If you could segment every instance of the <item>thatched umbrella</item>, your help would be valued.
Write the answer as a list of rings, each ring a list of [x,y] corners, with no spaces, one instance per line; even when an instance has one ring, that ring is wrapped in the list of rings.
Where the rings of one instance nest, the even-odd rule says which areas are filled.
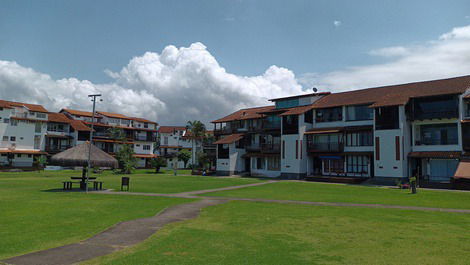
[[[76,146],[54,155],[51,158],[52,163],[63,166],[81,166],[85,167],[88,166],[88,160],[89,148],[91,148],[91,156],[90,161],[92,167],[105,167],[118,168],[118,161],[112,156],[103,151],[96,146],[92,145],[88,142],[84,143]]]
[[[118,161],[113,157],[87,141],[87,142],[76,146],[54,155],[51,158],[52,163],[63,166],[83,166],[82,177],[80,183],[80,188],[88,190],[88,185],[89,175],[87,178],[86,170],[88,163],[88,156],[91,147],[90,158],[90,163],[91,167],[105,167],[118,168]]]

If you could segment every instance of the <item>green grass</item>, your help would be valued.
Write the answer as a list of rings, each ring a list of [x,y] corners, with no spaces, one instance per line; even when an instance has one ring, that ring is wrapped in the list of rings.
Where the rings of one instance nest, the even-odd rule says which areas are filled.
[[[256,198],[306,201],[329,202],[360,203],[368,203],[411,206],[470,209],[470,192],[440,191],[419,189],[417,194],[410,194],[410,190],[403,190],[387,188],[360,186],[354,185],[332,184],[309,182],[279,182],[275,183],[229,191],[224,191],[204,194],[200,196],[219,196],[241,198]]]
[[[84,264],[179,264],[328,264],[468,264],[468,253],[470,253],[470,214],[465,214],[386,209],[332,207],[246,202],[231,202],[226,204],[205,208],[199,218],[182,223],[169,225],[139,245],[116,253],[89,261]]]
[[[169,206],[190,201],[185,199],[160,198],[139,196],[133,196],[132,199],[127,196],[88,194],[73,192],[74,193],[57,192],[53,188],[59,188],[61,179],[70,175],[70,172],[51,172],[38,173],[34,172],[10,173],[0,173],[0,259],[6,258],[79,241],[92,236],[119,222],[123,221],[152,216]]]

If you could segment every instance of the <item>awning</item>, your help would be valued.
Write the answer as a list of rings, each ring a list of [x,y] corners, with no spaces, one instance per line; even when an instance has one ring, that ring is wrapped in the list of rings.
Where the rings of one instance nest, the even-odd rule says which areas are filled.
[[[0,150],[0,154],[6,154],[10,153],[15,154],[25,154],[42,155],[46,155],[49,153],[37,150]]]
[[[340,133],[342,130],[342,128],[322,128],[318,129],[312,129],[304,133],[307,135],[312,134],[323,134]]]
[[[407,157],[414,158],[433,158],[452,159],[457,159],[461,157],[461,152],[457,151],[431,151],[427,152],[410,152]]]
[[[225,137],[218,140],[219,141],[214,142],[214,144],[230,144],[235,142],[243,138],[244,134],[232,134]]]
[[[470,179],[470,161],[460,161],[454,176],[455,179]]]
[[[155,158],[158,156],[154,154],[134,154],[133,156],[137,158]]]

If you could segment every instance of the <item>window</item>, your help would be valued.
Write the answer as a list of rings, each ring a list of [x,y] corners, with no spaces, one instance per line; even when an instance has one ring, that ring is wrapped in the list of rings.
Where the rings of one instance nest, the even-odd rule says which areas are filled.
[[[392,106],[388,107],[382,107],[376,108],[375,115],[375,122],[376,130],[395,129],[399,129],[399,110],[398,106]]]
[[[416,145],[454,145],[458,144],[458,134],[457,123],[451,124],[442,124],[422,125],[418,127],[420,132],[419,134],[420,138],[415,141]]]
[[[35,112],[31,111],[29,111],[29,115],[31,116],[35,116]]]
[[[229,149],[228,145],[222,144],[218,144],[218,158],[221,159],[228,159],[229,157]]]
[[[144,128],[148,128],[148,123],[144,123]]]
[[[28,158],[31,158],[33,156],[30,154],[28,154]]]
[[[299,99],[297,98],[293,99],[290,99],[278,101],[276,101],[275,105],[277,109],[285,108],[289,108],[299,106]]]
[[[17,154],[17,158],[21,158],[22,156],[22,154]]]
[[[368,169],[369,159],[367,156],[347,156],[347,172],[349,173],[366,174],[368,173]]]
[[[372,131],[362,131],[360,132],[348,132],[346,135],[346,146],[372,146],[373,142]]]
[[[313,110],[310,110],[304,113],[304,122],[307,123],[313,123]]]
[[[16,141],[16,137],[15,136],[11,136],[10,139],[10,141]]]
[[[45,119],[46,118],[46,114],[44,113],[37,113],[36,117],[38,118]]]
[[[13,119],[10,120],[10,125],[13,126],[17,126],[18,125],[18,121]]]
[[[150,147],[152,146],[148,145],[143,145],[143,150],[150,150],[151,148]]]
[[[267,163],[268,161],[268,170],[272,171],[276,171],[280,170],[280,158],[278,157],[269,157]]]
[[[36,122],[35,125],[35,133],[41,133],[42,125],[40,122]]]
[[[347,106],[346,109],[346,120],[349,121],[368,120],[372,120],[373,118],[373,109],[368,107],[368,105],[357,105],[355,106]]]
[[[48,131],[61,132],[65,132],[65,126],[64,124],[54,123],[48,123],[47,125],[47,129]],[[39,123],[36,123],[35,131],[36,133],[40,133],[41,131],[41,123],[37,122]]]
[[[8,141],[9,137],[7,136],[3,136],[3,141]]]
[[[429,160],[430,166],[430,172],[429,181],[433,182],[437,182],[450,181],[451,177],[454,175],[458,165],[459,161],[457,160],[434,159],[433,159]]]
[[[10,123],[10,119],[6,118],[4,119],[4,123]]]
[[[316,109],[316,122],[326,122],[341,121],[342,119],[342,107],[336,107],[332,108]]]
[[[282,129],[282,133],[285,134],[298,134],[298,126],[299,128],[298,121],[298,115],[286,115],[288,116],[283,116]]]
[[[446,96],[442,95],[437,97],[431,97],[417,98],[413,99],[412,104],[412,116],[414,120],[434,119],[439,118],[458,118],[458,97],[454,95],[450,95]]]
[[[265,159],[263,158],[257,158],[257,169],[261,169],[261,170],[265,169]]]
[[[168,145],[168,137],[166,136],[164,136],[164,145]]]
[[[344,173],[344,160],[342,159],[324,159],[323,162],[323,168],[325,173],[336,173],[336,174],[340,173]]]

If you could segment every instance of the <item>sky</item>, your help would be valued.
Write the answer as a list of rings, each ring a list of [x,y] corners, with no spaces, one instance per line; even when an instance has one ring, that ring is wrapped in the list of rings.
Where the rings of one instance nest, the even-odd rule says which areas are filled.
[[[271,104],[267,99],[310,92],[312,87],[334,92],[385,85],[466,75],[470,74],[470,1],[312,1],[262,1],[224,0],[180,1],[39,1],[3,0],[0,4],[0,99],[43,104],[49,111],[57,111],[65,107],[86,110],[92,108],[86,95],[98,92],[103,94],[103,102],[99,102],[98,109],[151,119],[163,125],[183,125],[189,120],[200,120],[206,123],[241,108]]]

